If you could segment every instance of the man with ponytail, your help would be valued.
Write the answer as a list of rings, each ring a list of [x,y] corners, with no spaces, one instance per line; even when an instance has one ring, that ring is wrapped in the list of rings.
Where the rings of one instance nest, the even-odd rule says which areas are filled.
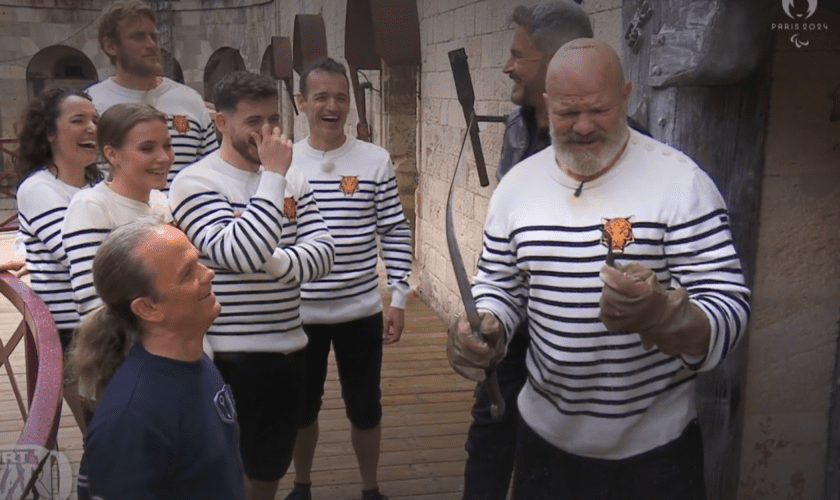
[[[85,450],[90,496],[106,499],[204,499],[208,498],[245,499],[243,468],[239,453],[239,429],[230,389],[201,347],[205,332],[221,310],[210,285],[215,273],[198,261],[198,252],[180,230],[148,217],[117,228],[100,245],[93,262],[93,282],[104,305],[87,316],[79,330],[67,369],[93,399],[94,414],[87,431]]]

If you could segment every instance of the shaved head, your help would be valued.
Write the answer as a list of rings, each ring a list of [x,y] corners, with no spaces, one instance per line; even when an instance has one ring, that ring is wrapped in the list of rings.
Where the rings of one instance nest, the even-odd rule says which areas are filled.
[[[596,39],[576,39],[559,48],[550,62],[547,72],[545,99],[548,108],[550,129],[556,158],[562,170],[578,180],[590,180],[601,175],[614,165],[623,150],[629,135],[627,124],[627,102],[631,88],[630,82],[625,82],[619,56],[608,44]]]
[[[575,81],[608,82],[619,92],[623,92],[625,81],[624,74],[619,56],[611,46],[601,40],[591,39],[575,39],[560,47],[551,60],[547,73],[549,82],[553,75],[555,80],[570,78]]]

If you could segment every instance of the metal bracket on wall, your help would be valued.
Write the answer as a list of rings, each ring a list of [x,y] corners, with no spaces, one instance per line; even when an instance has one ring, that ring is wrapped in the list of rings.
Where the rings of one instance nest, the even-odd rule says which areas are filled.
[[[634,53],[638,52],[642,39],[642,33],[641,29],[653,15],[654,10],[649,7],[647,0],[644,0],[639,6],[634,16],[629,25],[624,37],[628,41],[628,45]]]

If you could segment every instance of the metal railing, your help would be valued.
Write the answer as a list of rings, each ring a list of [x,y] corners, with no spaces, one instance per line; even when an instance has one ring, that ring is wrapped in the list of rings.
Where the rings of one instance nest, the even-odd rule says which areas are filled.
[[[69,492],[72,471],[68,477],[69,463],[56,450],[56,439],[61,410],[63,371],[63,353],[54,321],[46,305],[31,288],[10,274],[0,272],[0,291],[22,315],[21,321],[10,338],[4,343],[0,338],[0,366],[4,366],[17,402],[24,425],[14,449],[0,453],[0,499],[49,498],[60,498],[64,495],[52,495],[53,485],[52,479],[57,475],[60,489]],[[26,391],[28,404],[24,402],[9,360],[10,356],[22,341],[24,346]],[[35,497],[28,497],[31,491]]]

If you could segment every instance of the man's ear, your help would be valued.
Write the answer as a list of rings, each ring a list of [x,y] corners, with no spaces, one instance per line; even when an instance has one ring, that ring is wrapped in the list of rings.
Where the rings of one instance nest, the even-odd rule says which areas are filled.
[[[295,94],[295,98],[297,105],[299,109],[303,109],[306,103],[306,101],[303,95],[299,92]]]
[[[628,100],[632,90],[632,82],[630,81],[626,81],[624,85],[624,94],[623,98],[625,99],[625,103]]]
[[[224,112],[217,111],[214,117],[214,121],[217,129],[223,136],[226,134],[227,121],[226,116]]]
[[[140,320],[151,323],[158,323],[162,321],[164,316],[162,310],[158,308],[156,303],[149,297],[141,297],[134,299],[131,303],[131,310]]]
[[[112,57],[116,57],[119,47],[117,41],[109,37],[104,37],[102,43],[102,47],[105,52]]]

